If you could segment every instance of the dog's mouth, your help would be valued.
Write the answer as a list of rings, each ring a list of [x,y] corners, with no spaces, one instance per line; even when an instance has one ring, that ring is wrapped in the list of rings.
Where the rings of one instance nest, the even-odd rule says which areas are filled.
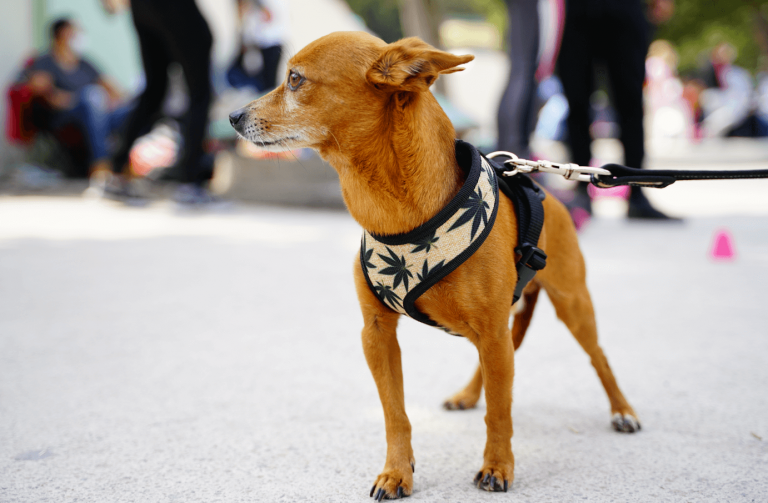
[[[295,141],[300,139],[298,136],[289,136],[287,137],[270,140],[263,139],[251,137],[245,137],[245,139],[249,141],[258,147],[270,150],[275,149],[279,150],[280,149],[289,148],[290,144]]]
[[[268,141],[266,140],[259,140],[253,139],[251,140],[254,144],[264,146],[270,146],[281,145],[287,142],[299,139],[295,136],[290,137],[286,137],[281,139]]]

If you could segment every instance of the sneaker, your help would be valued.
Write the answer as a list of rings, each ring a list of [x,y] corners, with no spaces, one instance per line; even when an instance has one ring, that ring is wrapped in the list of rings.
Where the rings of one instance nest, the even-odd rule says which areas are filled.
[[[206,188],[196,184],[190,183],[179,185],[173,195],[173,200],[180,205],[200,207],[204,206],[209,207],[223,207],[230,206],[231,202],[227,201],[212,193]]]
[[[629,204],[627,216],[630,219],[649,220],[675,222],[681,222],[683,219],[669,216],[653,207],[651,203],[643,193],[641,187],[633,186],[630,190]]]
[[[89,179],[88,186],[82,195],[86,198],[91,199],[100,199],[104,198],[107,184],[110,182],[113,175],[106,172],[100,171],[92,174]]]
[[[681,222],[683,219],[676,217],[672,217],[656,209],[649,204],[634,204],[630,203],[628,209],[627,218],[632,219],[653,220],[658,221]]]
[[[83,192],[84,197],[95,199],[107,199],[122,202],[130,206],[143,206],[148,203],[148,199],[144,192],[138,186],[135,180],[126,181],[122,177],[112,174],[99,172],[94,174],[89,180],[89,187]]]
[[[570,201],[565,203],[571,215],[577,231],[580,231],[588,224],[592,217],[592,202],[586,187],[587,183],[579,183],[572,192]]]

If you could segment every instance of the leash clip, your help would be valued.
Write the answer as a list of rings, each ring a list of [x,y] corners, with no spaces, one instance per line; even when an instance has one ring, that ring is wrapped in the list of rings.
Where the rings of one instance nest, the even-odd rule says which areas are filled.
[[[503,163],[512,167],[514,169],[501,173],[505,176],[510,177],[521,173],[526,174],[537,172],[542,172],[560,175],[569,180],[587,182],[592,182],[592,175],[611,175],[611,171],[601,168],[582,166],[571,163],[558,163],[544,160],[534,161],[525,159],[521,159],[516,155],[510,152],[502,151],[497,151],[485,156],[491,159],[499,156],[510,157]]]

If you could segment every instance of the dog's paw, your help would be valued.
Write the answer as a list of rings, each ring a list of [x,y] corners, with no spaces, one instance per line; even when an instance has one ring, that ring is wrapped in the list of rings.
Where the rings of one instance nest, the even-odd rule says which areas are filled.
[[[509,487],[514,479],[513,468],[506,469],[490,466],[484,466],[476,475],[474,479],[474,483],[479,489],[491,492],[507,492]]]
[[[615,430],[619,432],[632,433],[639,431],[641,429],[641,425],[638,419],[633,415],[629,413],[625,413],[615,412],[612,417],[612,425]]]
[[[447,410],[465,410],[475,408],[476,405],[479,399],[479,395],[471,395],[462,391],[447,400],[443,403],[443,407]]]
[[[397,499],[407,497],[411,495],[413,486],[413,473],[415,470],[413,461],[409,468],[403,474],[399,470],[387,469],[378,476],[375,483],[371,489],[370,496],[376,501],[381,501],[384,499]]]

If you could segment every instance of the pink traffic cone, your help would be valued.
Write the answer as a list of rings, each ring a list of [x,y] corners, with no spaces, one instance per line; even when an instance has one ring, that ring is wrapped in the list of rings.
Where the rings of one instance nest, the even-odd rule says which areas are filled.
[[[710,253],[710,257],[715,260],[733,260],[735,257],[735,251],[732,236],[728,230],[724,229],[720,229],[715,234],[714,242]]]

